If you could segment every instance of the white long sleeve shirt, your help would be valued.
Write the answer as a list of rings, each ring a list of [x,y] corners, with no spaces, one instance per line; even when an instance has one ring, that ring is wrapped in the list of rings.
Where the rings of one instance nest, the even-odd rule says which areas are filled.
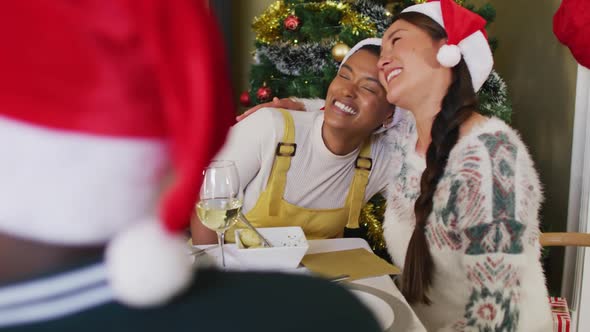
[[[290,168],[287,174],[287,182],[283,199],[290,203],[304,208],[321,209],[343,208],[354,174],[354,163],[360,149],[358,149],[346,155],[336,155],[327,148],[322,137],[323,112],[304,112],[292,111],[295,128],[296,155],[292,158]],[[245,214],[253,208],[259,196],[265,189],[273,164],[277,143],[282,140],[284,129],[284,118],[278,110],[271,108],[264,108],[251,115],[234,126],[231,130],[225,146],[215,159],[234,160],[239,172],[240,182],[243,193],[243,210]],[[372,151],[373,166],[365,194],[365,202],[375,194],[384,190],[388,179],[387,170],[389,163],[389,152],[385,145],[385,134],[378,134],[373,144]]]

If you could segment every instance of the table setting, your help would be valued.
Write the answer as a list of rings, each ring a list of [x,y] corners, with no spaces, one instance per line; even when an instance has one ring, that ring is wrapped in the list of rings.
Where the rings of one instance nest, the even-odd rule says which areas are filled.
[[[402,272],[396,267],[374,254],[365,240],[360,238],[348,238],[308,240],[300,226],[256,228],[251,225],[241,211],[242,202],[239,196],[239,177],[234,163],[230,161],[214,161],[205,170],[199,201],[196,205],[196,216],[203,225],[217,233],[218,245],[192,245],[191,240],[188,251],[198,266],[214,266],[225,271],[269,271],[310,275],[336,282],[347,289],[372,311],[384,332],[415,331],[426,331],[393,281],[392,276],[398,276]],[[226,232],[233,243],[226,244]],[[240,222],[240,228],[231,227]]]
[[[221,264],[221,252],[217,245],[204,245],[190,246],[196,264],[216,267],[231,271],[270,271],[318,276],[338,283],[349,290],[372,311],[385,332],[406,331],[426,331],[396,286],[388,272],[395,272],[395,269],[389,269],[383,264],[373,264],[382,259],[373,254],[367,242],[360,238],[349,238],[314,240],[305,240],[301,230],[304,241],[297,237],[287,244],[295,244],[299,246],[265,247],[248,249],[239,241],[240,236],[236,235],[237,243],[224,244],[225,268]],[[297,233],[298,227],[279,227],[275,228],[263,228],[257,229],[273,244],[281,245],[281,239]],[[316,264],[328,263],[328,267],[318,269]],[[357,264],[361,260],[365,260],[369,256],[369,263]],[[350,268],[339,269],[347,262]],[[287,234],[287,236],[277,236],[277,234]],[[311,262],[308,267],[303,263]]]
[[[302,228],[298,226],[290,227],[255,228],[241,211],[242,202],[239,196],[239,179],[237,170],[233,161],[214,161],[204,172],[204,180],[196,210],[198,218],[203,225],[217,233],[218,245],[207,245],[189,246],[189,252],[199,266],[210,266],[229,271],[251,271],[255,270],[305,274],[323,278],[338,283],[347,289],[372,311],[384,332],[407,331],[425,331],[425,329],[393,281],[401,272],[399,268],[392,265],[374,254],[366,241],[360,238],[346,238],[315,240],[307,240]],[[551,297],[550,301],[555,331],[569,331],[571,317],[565,299]],[[235,243],[225,244],[225,233],[229,233],[228,239]],[[236,229],[231,227],[239,223],[240,227]]]

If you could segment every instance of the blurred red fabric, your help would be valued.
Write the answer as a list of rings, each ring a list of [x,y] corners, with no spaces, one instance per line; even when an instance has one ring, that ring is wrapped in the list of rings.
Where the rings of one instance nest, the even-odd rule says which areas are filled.
[[[568,47],[577,61],[586,68],[590,68],[590,1],[586,0],[563,0],[559,8],[553,18],[553,29],[554,33],[560,42]]]
[[[4,1],[0,13],[0,115],[38,126],[72,132],[121,138],[162,138],[168,141],[177,180],[165,198],[162,213],[169,230],[185,228],[201,184],[202,170],[221,146],[235,115],[222,38],[215,20],[203,0],[37,0],[33,1]]]

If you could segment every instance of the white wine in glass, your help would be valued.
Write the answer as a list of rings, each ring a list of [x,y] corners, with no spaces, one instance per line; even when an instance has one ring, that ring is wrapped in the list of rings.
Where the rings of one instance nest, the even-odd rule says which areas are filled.
[[[203,183],[201,188],[200,199],[196,206],[197,214],[198,218],[204,226],[216,232],[221,253],[221,264],[225,269],[225,260],[223,248],[225,231],[236,223],[239,219],[242,203],[238,197],[239,185],[239,179],[237,169],[233,161],[223,160],[214,160],[210,164],[204,171]]]
[[[207,228],[217,232],[224,232],[239,220],[239,214],[243,203],[238,199],[218,198],[214,198],[212,199],[205,199],[200,201],[197,205],[197,214],[202,224],[207,227]]]

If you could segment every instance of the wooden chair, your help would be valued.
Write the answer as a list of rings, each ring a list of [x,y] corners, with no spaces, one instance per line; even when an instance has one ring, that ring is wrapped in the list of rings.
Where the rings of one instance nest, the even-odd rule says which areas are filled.
[[[540,242],[543,247],[550,246],[577,246],[590,247],[590,233],[561,232],[559,233],[541,233],[540,238]]]
[[[554,246],[571,246],[590,247],[590,233],[562,232],[558,232],[554,233],[540,233],[540,243],[543,247]],[[549,301],[551,304],[554,323],[554,331],[569,331],[571,322],[570,312],[569,311],[566,300],[562,298],[550,297]]]

